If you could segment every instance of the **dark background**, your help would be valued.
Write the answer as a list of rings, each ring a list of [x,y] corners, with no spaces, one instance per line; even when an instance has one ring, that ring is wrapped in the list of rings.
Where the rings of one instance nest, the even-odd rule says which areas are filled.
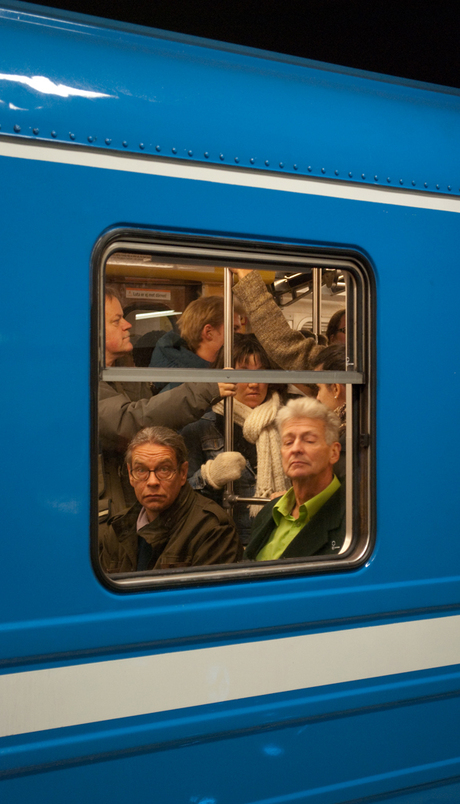
[[[322,61],[460,88],[460,0],[433,2],[422,0],[380,1],[362,0],[241,0],[152,0],[58,0],[45,4],[103,17],[260,48]]]

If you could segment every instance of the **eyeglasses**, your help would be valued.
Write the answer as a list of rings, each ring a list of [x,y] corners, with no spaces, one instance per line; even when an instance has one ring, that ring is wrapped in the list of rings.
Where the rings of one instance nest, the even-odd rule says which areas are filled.
[[[159,481],[166,481],[171,480],[173,476],[177,473],[178,469],[166,465],[160,466],[153,470],[141,465],[142,466],[137,466],[131,469],[131,476],[138,481],[148,481],[152,472]]]

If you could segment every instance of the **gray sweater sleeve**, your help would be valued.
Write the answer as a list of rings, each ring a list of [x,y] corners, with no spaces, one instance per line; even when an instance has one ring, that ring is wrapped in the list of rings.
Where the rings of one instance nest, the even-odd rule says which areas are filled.
[[[235,295],[242,303],[250,319],[251,328],[269,356],[274,362],[284,369],[291,370],[307,370],[309,366],[309,356],[312,348],[315,344],[314,338],[306,339],[300,331],[292,330],[284,317],[282,312],[267,289],[261,277],[257,271],[253,271],[235,285],[233,291]]]
[[[143,427],[158,425],[165,426],[178,430],[201,416],[213,402],[220,398],[217,383],[185,383],[171,390],[158,395],[133,401],[123,388],[121,383],[112,384],[102,381],[99,385],[99,401],[98,405],[99,425],[99,437],[102,448],[123,451],[133,436]]]

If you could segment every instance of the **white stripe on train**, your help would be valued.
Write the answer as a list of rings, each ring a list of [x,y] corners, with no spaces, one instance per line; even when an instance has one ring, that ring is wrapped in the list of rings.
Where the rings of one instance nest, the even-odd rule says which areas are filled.
[[[229,701],[423,670],[460,663],[460,616],[442,617],[253,642],[57,667],[0,675],[0,737],[206,705],[212,703]]]
[[[372,187],[337,181],[319,180],[301,176],[285,176],[248,169],[202,165],[192,161],[188,163],[182,161],[164,160],[160,158],[103,152],[96,150],[80,149],[54,144],[40,144],[23,140],[13,142],[0,139],[0,156],[19,158],[79,166],[225,184],[286,192],[424,209],[453,212],[460,213],[460,198],[446,196],[387,187]]]

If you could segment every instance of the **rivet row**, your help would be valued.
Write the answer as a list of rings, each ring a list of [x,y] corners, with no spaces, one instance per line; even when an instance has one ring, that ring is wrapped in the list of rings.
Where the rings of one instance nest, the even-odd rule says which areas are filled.
[[[14,124],[13,129],[16,134],[22,133],[20,124]],[[87,139],[88,143],[93,143],[97,141],[97,137],[88,134]],[[38,126],[32,129],[33,136],[38,136],[40,132]],[[112,138],[104,138],[105,145],[112,146]],[[76,137],[75,133],[69,131],[69,136],[70,140],[75,141]],[[50,135],[53,139],[57,138],[57,134],[56,130],[51,130]],[[177,147],[172,147],[171,151],[173,155],[177,155],[178,151]],[[281,160],[278,164],[280,169],[285,169],[285,163]],[[145,143],[139,142],[139,150],[145,150]],[[250,157],[249,162],[253,166],[256,162],[255,157]],[[236,164],[240,164],[240,157],[235,155],[234,160]],[[158,143],[155,147],[155,151],[161,153],[161,147]],[[225,155],[220,152],[219,157],[220,161],[225,161]],[[128,141],[124,140],[122,142],[123,149],[128,147]],[[193,157],[193,150],[190,149],[186,151],[189,157]],[[386,176],[386,183],[392,184],[391,176]],[[320,171],[323,176],[327,172],[325,167],[321,167]],[[209,159],[210,155],[209,151],[205,151],[204,154],[205,159]],[[308,173],[312,173],[313,169],[311,165],[307,165],[307,169]],[[270,162],[268,159],[264,161],[265,168],[270,166]],[[340,174],[339,169],[335,169],[334,174],[337,178]],[[375,183],[380,181],[376,173],[373,178]],[[293,170],[298,171],[299,167],[296,162],[293,166]],[[348,177],[353,179],[353,171],[348,171]],[[361,173],[361,180],[366,180],[366,173]],[[416,180],[411,180],[410,184],[414,187],[416,186]],[[429,186],[428,182],[424,182],[423,186],[426,190]],[[436,190],[440,190],[441,186],[438,182],[435,186]],[[452,192],[452,185],[448,184],[447,191]],[[404,185],[404,180],[399,178],[399,185]]]

